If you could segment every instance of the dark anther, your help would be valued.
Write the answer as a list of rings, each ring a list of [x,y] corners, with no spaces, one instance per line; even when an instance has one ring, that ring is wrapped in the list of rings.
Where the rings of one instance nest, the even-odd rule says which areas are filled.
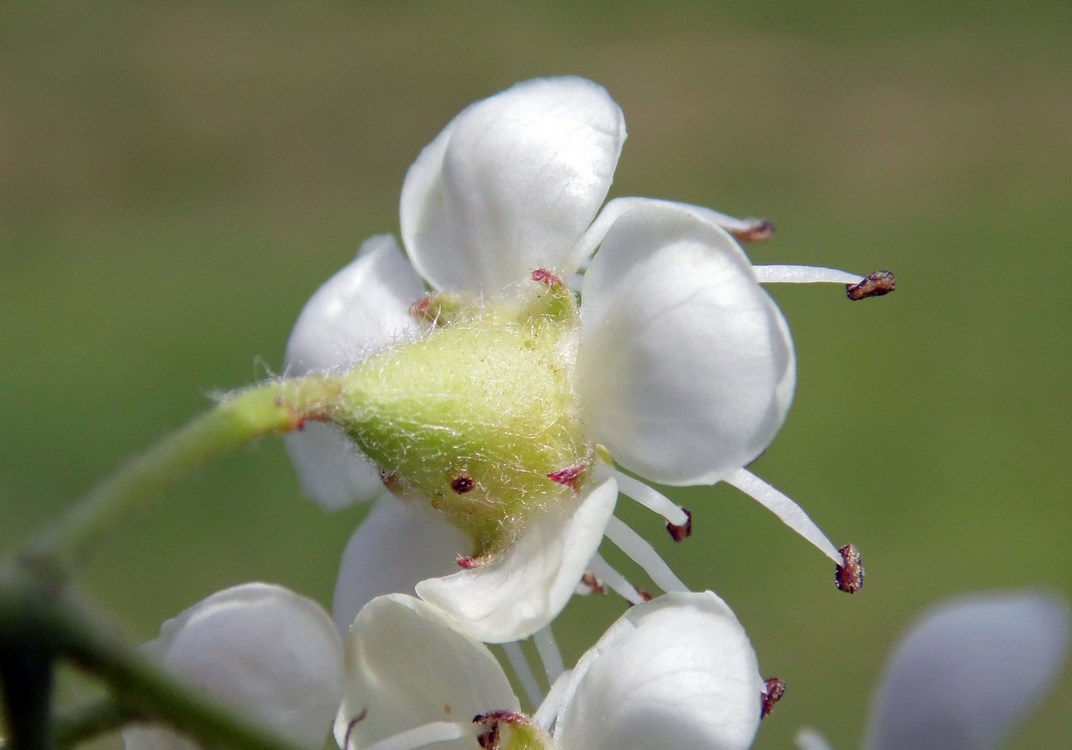
[[[865,573],[860,552],[856,546],[850,543],[839,549],[844,561],[844,565],[839,565],[836,570],[835,577],[836,584],[838,589],[850,594],[857,593],[863,586]]]
[[[747,219],[749,223],[747,227],[740,229],[731,229],[730,232],[736,238],[743,241],[760,241],[768,239],[773,235],[775,228],[771,222],[761,219]]]
[[[653,597],[648,591],[639,587],[634,587],[635,590],[640,597],[645,602],[651,601]]]
[[[692,531],[692,516],[691,511],[685,508],[681,508],[684,512],[686,516],[686,523],[681,525],[677,525],[667,522],[666,527],[668,532],[675,542],[680,542],[691,535]]]
[[[455,478],[451,481],[451,487],[454,492],[458,494],[464,494],[469,492],[476,486],[473,478],[466,475],[462,475]]]
[[[896,290],[896,277],[891,271],[879,270],[855,284],[846,284],[846,296],[851,300],[859,300],[870,297],[882,296]]]
[[[499,730],[500,724],[525,724],[529,721],[524,715],[516,712],[499,710],[477,715],[473,717],[473,723],[484,724],[484,731],[477,738],[479,746],[487,750],[495,750],[499,744]]]
[[[785,692],[786,688],[786,684],[783,679],[775,677],[766,680],[765,685],[765,693],[761,694],[761,719],[770,714],[773,709],[775,704],[781,699]]]

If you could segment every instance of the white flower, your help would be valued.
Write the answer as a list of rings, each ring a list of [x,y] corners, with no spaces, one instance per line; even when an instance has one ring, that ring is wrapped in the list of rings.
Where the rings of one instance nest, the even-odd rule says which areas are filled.
[[[312,601],[272,584],[250,583],[217,592],[163,624],[159,637],[143,646],[143,652],[188,686],[269,732],[300,747],[321,748],[341,700],[343,679],[341,640],[327,613]],[[163,728],[131,725],[122,731],[127,750],[189,750],[198,747],[191,741]]]
[[[498,732],[499,747],[555,747],[565,750],[623,750],[668,747],[730,749],[749,747],[758,728],[764,684],[748,637],[728,606],[712,592],[670,594],[631,608],[580,659],[575,669],[560,676],[533,718],[524,716],[507,678],[486,645],[455,630],[440,610],[402,594],[376,598],[361,610],[346,639],[346,693],[336,721],[335,737],[343,750],[407,750],[433,744],[445,749],[475,747],[474,736]]]
[[[911,628],[894,651],[874,697],[864,749],[872,750],[991,750],[999,745],[1060,674],[1068,642],[1069,614],[1067,605],[1050,595],[1026,592],[997,595],[975,595],[947,601],[931,609]],[[813,730],[803,730],[797,739],[800,750],[830,750],[824,738]]]
[[[483,641],[511,641],[539,630],[560,611],[588,567],[634,602],[640,595],[595,554],[604,531],[668,591],[685,589],[645,542],[611,517],[619,490],[663,515],[671,526],[685,527],[686,513],[646,485],[615,469],[605,458],[648,479],[676,486],[730,482],[767,506],[841,565],[841,555],[795,503],[742,468],[764,451],[785,419],[795,383],[795,359],[787,324],[759,282],[858,282],[861,277],[818,267],[753,267],[731,235],[762,234],[765,226],[681,203],[625,197],[608,203],[599,215],[625,136],[622,113],[603,88],[580,78],[553,78],[528,81],[465,109],[421,154],[407,176],[401,202],[402,234],[412,266],[391,236],[376,236],[364,244],[357,259],[321,287],[305,307],[287,345],[286,372],[345,371],[378,353],[421,339],[430,327],[409,312],[428,286],[439,292],[501,296],[521,287],[574,279],[580,271],[581,314],[563,318],[550,369],[566,373],[564,394],[583,449],[573,463],[539,469],[548,495],[575,481],[576,496],[564,492],[497,521],[502,527],[523,528],[515,544],[486,564],[445,577],[451,563],[443,548],[465,559],[473,550],[442,520],[392,502],[376,507],[372,527],[358,529],[348,549],[336,593],[335,620],[341,627],[376,593],[416,586],[420,596],[446,609]],[[332,509],[382,492],[380,470],[359,454],[340,429],[313,423],[287,442],[305,493]],[[405,533],[388,543],[370,544],[393,527],[441,541],[417,549]],[[389,579],[367,577],[371,568],[395,571]],[[537,400],[518,391],[516,403],[531,406]],[[480,354],[477,344],[457,357],[470,360]],[[550,271],[531,281],[534,270]]]

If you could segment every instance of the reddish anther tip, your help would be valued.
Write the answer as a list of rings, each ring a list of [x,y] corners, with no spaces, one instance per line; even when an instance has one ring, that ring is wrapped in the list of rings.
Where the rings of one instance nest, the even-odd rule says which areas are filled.
[[[499,724],[527,724],[530,720],[522,713],[500,710],[474,716],[472,723],[483,724],[485,730],[476,737],[480,747],[486,750],[496,750],[499,746]]]
[[[853,594],[859,591],[864,585],[864,570],[861,553],[855,545],[850,543],[839,549],[844,561],[843,565],[836,566],[835,581],[838,589],[849,594]]]
[[[772,711],[775,705],[784,695],[786,688],[786,684],[783,679],[775,677],[766,680],[765,684],[766,692],[761,695],[762,706],[761,707],[761,719],[769,715]]]
[[[581,583],[589,588],[593,594],[604,595],[607,593],[607,585],[593,573],[590,571],[585,571],[581,579]]]
[[[429,293],[414,302],[410,305],[409,311],[412,316],[418,319],[430,322],[434,322],[435,315],[432,311],[432,303],[436,295],[435,293]]]
[[[761,219],[750,219],[747,228],[730,230],[730,233],[739,240],[752,242],[765,240],[770,238],[774,234],[775,228],[771,222]]]
[[[531,280],[539,283],[543,283],[551,287],[559,287],[564,286],[563,282],[557,275],[546,269],[541,268],[533,271],[531,275]]]
[[[691,535],[692,531],[692,516],[691,511],[685,508],[680,508],[686,515],[686,523],[681,525],[677,525],[667,522],[666,527],[669,534],[675,542],[680,542]]]
[[[642,599],[645,602],[651,601],[653,597],[648,591],[639,587],[633,587],[637,593]]]
[[[482,566],[484,562],[481,558],[470,556],[458,556],[456,559],[456,563],[460,568],[468,570]]]
[[[578,489],[578,480],[580,476],[589,465],[587,461],[580,464],[553,472],[547,474],[547,477],[554,482],[568,486],[576,492]]]
[[[854,301],[872,297],[883,296],[896,290],[896,276],[891,272],[884,269],[871,274],[855,284],[846,284],[846,294],[849,299]]]

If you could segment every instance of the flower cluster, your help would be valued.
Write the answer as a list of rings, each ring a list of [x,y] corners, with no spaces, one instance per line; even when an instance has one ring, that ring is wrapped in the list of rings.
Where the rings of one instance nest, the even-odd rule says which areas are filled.
[[[392,236],[375,236],[308,301],[291,335],[286,352],[286,376],[329,373],[339,384],[337,400],[323,409],[330,417],[286,438],[304,492],[328,509],[375,500],[344,554],[335,591],[334,623],[345,636],[345,659],[335,629],[322,627],[327,614],[286,592],[264,586],[223,591],[167,625],[152,653],[186,674],[269,728],[306,727],[283,735],[308,748],[323,740],[324,708],[335,715],[334,736],[342,749],[404,750],[418,747],[551,748],[747,747],[784,686],[762,680],[748,637],[728,606],[711,592],[691,593],[644,538],[614,516],[619,493],[654,511],[678,541],[691,533],[691,516],[641,479],[674,486],[731,484],[762,503],[839,565],[839,587],[852,592],[863,582],[856,550],[835,547],[795,502],[744,468],[765,451],[786,418],[795,386],[795,358],[788,326],[762,283],[828,282],[845,285],[852,300],[887,293],[895,283],[886,271],[865,277],[822,267],[753,265],[737,242],[769,236],[771,225],[671,201],[643,198],[606,199],[626,134],[623,113],[602,87],[570,77],[531,80],[466,108],[419,155],[403,185],[400,215],[404,251]],[[575,592],[607,587],[633,605],[569,671],[563,665],[548,626]],[[604,537],[620,548],[666,593],[651,600],[598,553]],[[532,636],[548,674],[544,698],[516,642]],[[502,644],[532,711],[528,715],[487,644]],[[241,639],[254,594],[270,601]],[[127,743],[148,748],[150,741],[132,730]],[[252,670],[230,670],[232,651]]]

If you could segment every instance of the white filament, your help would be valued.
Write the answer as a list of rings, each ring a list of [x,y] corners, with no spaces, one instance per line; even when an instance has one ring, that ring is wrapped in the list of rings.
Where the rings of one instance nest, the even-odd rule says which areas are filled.
[[[502,644],[507,659],[525,694],[531,706],[538,706],[544,698],[518,640]]]
[[[754,265],[753,269],[759,283],[831,283],[854,284],[859,283],[864,277],[836,269],[799,265]]]
[[[602,557],[596,554],[589,563],[589,567],[593,574],[603,581],[609,588],[632,604],[642,603],[644,599],[633,585],[621,574],[606,562]]]
[[[742,468],[727,476],[724,480],[754,499],[773,513],[788,526],[810,542],[840,566],[844,564],[842,556],[826,536],[796,502],[757,476]]]
[[[666,519],[670,523],[676,526],[684,526],[689,520],[684,510],[665,496],[646,484],[627,475],[616,469],[611,469],[611,474],[617,480],[619,491],[623,494]]]
[[[565,670],[561,654],[556,642],[550,624],[535,633],[533,639],[538,653],[541,659],[549,684],[553,684]]]
[[[683,592],[689,590],[657,553],[651,545],[622,521],[612,515],[605,530],[605,536],[643,569],[655,584],[666,592],[678,591]]]

